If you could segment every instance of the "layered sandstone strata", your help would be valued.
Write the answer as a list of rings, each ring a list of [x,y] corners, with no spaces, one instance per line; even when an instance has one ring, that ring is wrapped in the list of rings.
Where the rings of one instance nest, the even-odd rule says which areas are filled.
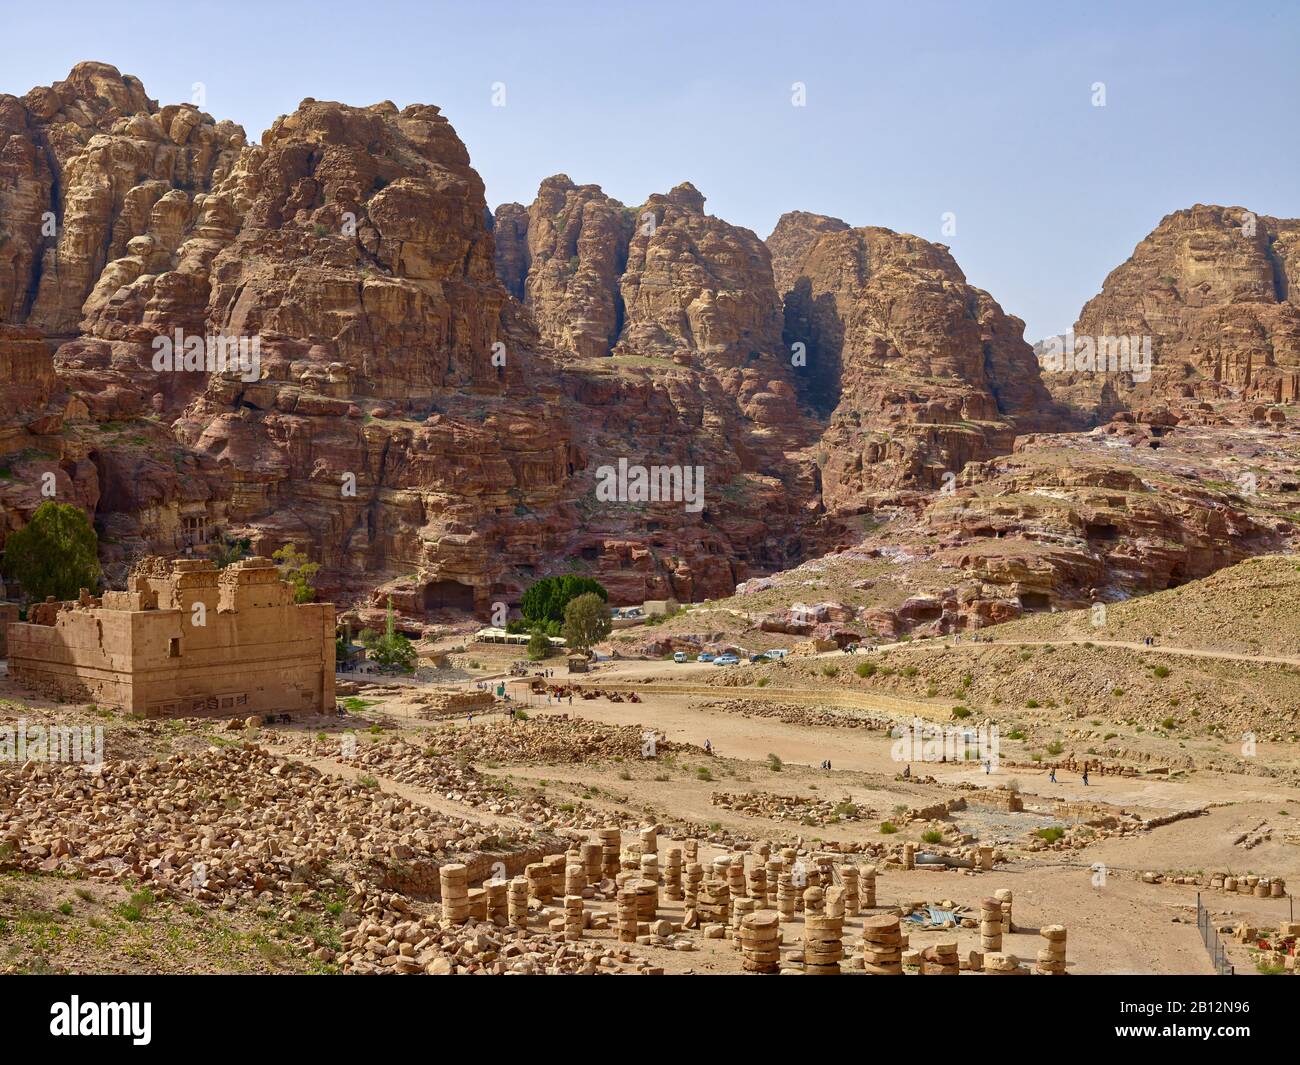
[[[1154,402],[1234,399],[1252,402],[1294,403],[1300,396],[1300,220],[1257,215],[1245,208],[1199,205],[1170,214],[1138,244],[1130,258],[1107,276],[1100,293],[1085,305],[1073,330],[1077,338],[1149,337],[1153,363],[1148,381],[1142,373],[1081,371],[1045,374],[1051,391],[1097,419]]]
[[[1010,451],[1017,432],[1061,428],[1062,417],[1040,380],[1032,349],[1023,341],[1023,322],[1006,314],[988,293],[970,286],[946,247],[876,227],[850,229],[838,220],[798,212],[784,215],[768,241],[779,256],[784,306],[784,341],[789,346],[800,345],[806,353],[806,369],[797,377],[804,399],[829,419],[820,443],[823,491],[829,506],[855,506],[864,492],[883,487],[939,488],[969,463]]]
[[[264,554],[293,541],[323,565],[322,592],[422,613],[514,602],[530,581],[557,568],[590,571],[621,601],[727,594],[739,579],[782,566],[817,548],[811,467],[786,456],[771,427],[795,396],[777,374],[747,366],[779,342],[771,315],[742,310],[730,325],[712,301],[775,304],[761,243],[702,213],[703,198],[683,187],[646,210],[660,235],[642,237],[641,268],[655,285],[665,270],[682,274],[681,315],[646,295],[643,319],[681,337],[649,368],[635,355],[589,371],[567,363],[576,355],[607,354],[621,338],[630,212],[589,188],[552,178],[529,215],[502,210],[489,226],[482,185],[464,146],[436,107],[350,106],[307,99],[250,146],[239,129],[188,106],[158,106],[136,80],[102,64],[80,64],[64,83],[0,101],[1,307],[26,329],[0,339],[15,402],[46,437],[43,456],[16,456],[14,483],[2,486],[6,527],[18,527],[36,501],[31,485],[46,463],[99,521],[110,578],[147,552],[204,552],[216,536],[246,536]],[[599,471],[618,462],[705,470],[705,501],[692,511],[680,501],[596,503]],[[160,343],[178,348],[189,338],[257,340],[255,368],[179,372],[155,360]],[[754,354],[744,347],[750,320],[763,322]],[[744,270],[728,265],[738,240],[748,251]],[[30,440],[26,430],[6,445],[16,455]]]

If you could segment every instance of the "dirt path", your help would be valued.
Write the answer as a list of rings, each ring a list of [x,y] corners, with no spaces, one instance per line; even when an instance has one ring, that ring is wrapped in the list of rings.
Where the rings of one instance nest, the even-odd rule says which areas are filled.
[[[608,690],[635,689],[643,698],[642,703],[612,702],[603,698],[530,709],[531,714],[572,714],[614,725],[637,724],[657,730],[665,738],[702,747],[708,739],[719,756],[762,762],[773,752],[785,762],[812,767],[829,758],[835,770],[895,775],[903,768],[893,757],[895,741],[882,731],[787,723],[774,718],[758,718],[692,705],[701,694],[717,700],[782,701],[814,707],[839,706],[888,713],[878,697],[848,692],[822,692],[809,689],[721,689],[704,685],[594,681],[588,684]],[[1047,768],[999,767],[989,774],[977,763],[923,763],[912,770],[950,784],[969,783],[979,787],[999,787],[1014,777],[1022,787],[1044,797],[1107,802],[1117,805],[1180,811],[1206,805],[1206,801],[1295,803],[1295,790],[1269,778],[1201,771],[1192,779],[1170,780],[1164,777],[1093,776],[1085,786],[1078,775],[1058,772],[1058,783],[1049,784]],[[908,721],[916,710],[936,712],[937,708],[890,699],[909,708],[897,718]]]
[[[1011,646],[1081,646],[1088,642],[1097,647],[1114,647],[1130,649],[1141,652],[1174,655],[1184,657],[1222,659],[1249,662],[1259,662],[1300,666],[1300,659],[1287,657],[1177,647],[1158,645],[1148,646],[1138,642],[1093,640],[1077,640],[1014,641],[1002,640],[991,641],[994,645]]]
[[[1300,658],[1161,645],[1146,645],[1140,642],[1095,639],[1024,640],[996,639],[982,640],[972,643],[969,639],[957,644],[951,635],[875,645],[875,651],[858,653],[867,657],[894,649],[929,650],[965,646],[1003,646],[1012,647],[1043,646],[1066,647],[1090,644],[1096,647],[1116,647],[1147,653],[1175,655],[1185,657],[1218,659],[1300,666]],[[832,650],[805,657],[821,659],[840,659],[845,657],[843,650]]]

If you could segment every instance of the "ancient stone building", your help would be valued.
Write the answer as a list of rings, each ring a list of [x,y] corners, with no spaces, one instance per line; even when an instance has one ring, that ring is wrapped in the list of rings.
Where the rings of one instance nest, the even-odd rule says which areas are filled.
[[[131,572],[126,591],[110,591],[96,599],[84,593],[79,601],[37,604],[29,609],[29,621],[8,627],[9,673],[16,681],[50,696],[84,700],[146,716],[207,716],[238,717],[274,713],[312,714],[334,712],[335,613],[333,604],[294,604],[292,591],[269,558],[247,558],[219,571],[211,561],[146,558]]]

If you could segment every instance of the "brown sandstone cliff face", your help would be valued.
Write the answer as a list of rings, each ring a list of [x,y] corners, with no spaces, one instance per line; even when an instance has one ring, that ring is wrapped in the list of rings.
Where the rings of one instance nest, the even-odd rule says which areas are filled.
[[[520,218],[518,205],[505,205],[497,211],[508,238],[498,249],[498,266],[508,287],[516,283],[526,306],[532,311],[542,338],[557,349],[586,359],[607,355],[618,337],[622,325],[623,309],[617,282],[626,265],[628,239],[632,228],[630,212],[593,185],[575,186],[564,174],[545,179],[525,217]],[[509,234],[522,223],[523,255],[514,250],[519,240]],[[522,281],[513,281],[522,266]]]
[[[322,594],[375,607],[389,598],[418,619],[513,602],[536,576],[576,570],[598,578],[616,602],[723,597],[742,581],[796,565],[849,538],[832,514],[874,508],[900,487],[912,507],[933,507],[933,534],[953,546],[986,536],[986,515],[951,516],[943,475],[1012,451],[1014,436],[1061,425],[1016,320],[967,282],[946,249],[915,238],[795,212],[768,240],[705,213],[703,196],[687,183],[630,211],[594,187],[548,178],[530,208],[506,204],[491,217],[465,147],[436,107],[354,106],[307,100],[250,146],[239,129],[188,107],[158,107],[135,81],[102,64],[81,64],[56,87],[0,98],[0,429],[0,533],[21,526],[38,503],[42,474],[95,517],[110,577],[146,554],[203,553],[216,532],[248,537],[261,555],[293,541],[323,565]],[[1125,568],[1124,544],[1138,543],[1132,562],[1183,580],[1256,548],[1259,530],[1230,517],[1214,526],[1170,507],[1127,523],[1086,517],[1107,498],[1050,482],[1082,500],[1081,521],[1052,516],[1046,540],[1118,523],[1121,546],[1090,553],[1052,549],[1059,595]],[[677,502],[599,501],[600,472],[618,464],[703,468],[706,494],[697,513]],[[154,341],[176,332],[258,339],[257,373],[154,370]],[[1018,537],[1043,525],[1027,471],[990,505]],[[1296,257],[1292,229],[1261,219],[1275,253],[1288,294]],[[1016,563],[954,560],[966,569],[1027,586]],[[1289,308],[1262,299],[1274,348],[1286,339]],[[1223,291],[1263,293],[1240,279]]]
[[[1244,208],[1198,205],[1169,215],[1138,245],[1130,259],[1109,274],[1100,293],[1085,305],[1074,328],[1076,336],[1150,336],[1154,366],[1149,381],[1135,380],[1131,373],[1047,373],[1045,380],[1054,393],[1100,419],[1119,409],[1186,400],[1239,400],[1249,402],[1296,402],[1300,394],[1300,220],[1256,216]]]
[[[309,99],[250,147],[236,128],[185,108],[157,108],[136,81],[100,64],[84,64],[53,89],[0,99],[3,298],[11,316],[37,327],[0,336],[0,363],[15,391],[32,385],[31,408],[52,405],[6,442],[11,454],[33,441],[42,454],[12,463],[16,482],[1,493],[6,527],[18,527],[39,501],[29,488],[46,464],[57,467],[62,501],[74,499],[95,515],[110,576],[146,553],[205,550],[216,533],[250,537],[257,552],[296,542],[322,564],[325,593],[381,604],[388,595],[413,614],[513,603],[536,576],[575,568],[598,577],[620,602],[723,595],[752,572],[768,571],[817,546],[799,531],[820,521],[807,468],[785,460],[748,421],[772,391],[766,378],[720,377],[667,359],[655,374],[619,359],[600,371],[567,370],[538,332],[569,352],[606,355],[619,334],[628,213],[593,191],[555,178],[529,216],[498,212],[495,251],[480,180],[454,131],[434,106],[353,108]],[[704,465],[706,506],[689,513],[680,502],[594,504],[596,471],[621,459],[645,465]],[[154,370],[155,341],[176,332],[258,339],[257,373]],[[41,244],[38,207],[62,219],[57,236]],[[499,267],[512,291],[537,294],[533,313],[513,302],[496,274]],[[41,334],[63,339],[52,359]]]
[[[912,236],[872,227],[848,230],[836,219],[793,212],[783,217],[768,242],[779,251],[784,286],[784,341],[805,347],[808,365],[798,379],[804,398],[829,419],[821,441],[823,490],[830,507],[853,507],[872,489],[898,487],[937,489],[969,463],[1011,451],[1015,433],[1061,427],[1061,414],[1042,385],[1033,351],[1023,340],[1023,322],[1005,314],[989,294],[970,286],[946,248]]]
[[[852,227],[838,218],[800,211],[792,211],[783,214],[776,227],[765,242],[771,255],[775,283],[778,293],[783,295],[793,289],[799,276],[800,263],[813,245],[825,234],[847,231]]]
[[[611,199],[595,185],[577,186],[564,174],[546,178],[525,216],[519,205],[506,204],[497,210],[497,269],[505,286],[521,292],[544,341],[582,360],[610,355],[664,360],[664,373],[671,364],[694,368],[718,383],[735,402],[738,414],[760,426],[785,431],[799,418],[788,360],[782,354],[779,308],[767,249],[753,233],[705,213],[703,196],[688,182],[633,209]]]
[[[5,96],[0,109],[8,113],[11,145],[16,133],[22,142],[12,156],[32,163],[21,202],[3,205],[14,216],[25,252],[14,259],[8,277],[0,277],[0,305],[15,311],[22,291],[33,293],[26,321],[52,336],[76,333],[84,304],[96,286],[129,281],[129,265],[102,279],[106,265],[133,250],[143,272],[155,270],[166,257],[175,255],[201,195],[220,179],[244,141],[243,131],[230,122],[218,123],[191,105],[157,107],[138,81],[104,64],[82,63],[54,87],[34,89],[20,100]],[[46,239],[41,231],[40,215],[51,210],[57,219],[57,235]],[[47,196],[37,204],[35,193],[42,188]],[[22,130],[16,131],[19,110],[23,113]]]

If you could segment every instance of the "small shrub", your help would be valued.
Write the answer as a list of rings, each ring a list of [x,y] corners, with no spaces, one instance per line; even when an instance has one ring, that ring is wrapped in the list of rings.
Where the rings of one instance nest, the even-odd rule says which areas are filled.
[[[893,823],[889,821],[886,821],[881,824],[880,829],[881,834],[893,834],[899,831],[898,827]]]
[[[922,841],[931,845],[940,843],[943,839],[943,835],[941,831],[932,829],[927,831],[922,834]]]

